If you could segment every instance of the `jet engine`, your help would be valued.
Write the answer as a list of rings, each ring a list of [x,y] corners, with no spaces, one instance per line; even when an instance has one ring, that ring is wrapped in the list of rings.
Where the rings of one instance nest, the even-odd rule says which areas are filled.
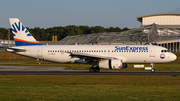
[[[108,69],[116,69],[127,68],[127,64],[123,64],[122,61],[123,60],[118,59],[114,59],[112,60],[105,60],[99,61],[98,66],[99,68]]]

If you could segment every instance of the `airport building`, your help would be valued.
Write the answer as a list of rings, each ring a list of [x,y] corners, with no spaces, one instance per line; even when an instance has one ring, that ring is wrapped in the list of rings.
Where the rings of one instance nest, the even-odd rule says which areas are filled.
[[[161,38],[160,37],[164,39],[159,39],[157,41],[156,40],[157,45],[165,47],[169,49],[170,51],[175,52],[180,52],[180,32],[179,34],[180,28],[180,13],[159,13],[157,14],[153,14],[141,16],[137,17],[137,20],[141,22],[142,26],[144,26],[149,25],[153,23],[156,24],[157,28],[156,30],[158,34],[158,37]],[[146,31],[146,30],[147,29],[143,30]]]
[[[119,32],[111,32],[97,33],[81,35],[69,36],[66,37],[60,41],[60,44],[99,44],[104,45],[104,44],[123,45],[142,44],[156,44],[167,48],[172,52],[180,52],[180,13],[159,13],[157,14],[153,14],[141,16],[137,17],[137,20],[142,24],[141,27],[132,29],[127,31]]]
[[[142,26],[147,25],[153,24],[154,23],[160,25],[166,26],[167,27],[176,28],[180,29],[180,13],[160,13],[156,14],[153,14],[136,17],[138,18],[136,19],[142,23]]]

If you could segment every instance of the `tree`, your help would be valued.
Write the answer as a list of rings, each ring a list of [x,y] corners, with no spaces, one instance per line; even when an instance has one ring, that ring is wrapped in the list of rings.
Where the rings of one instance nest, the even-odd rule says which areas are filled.
[[[106,32],[104,28],[105,27],[99,26],[94,26],[96,27],[91,27],[91,29],[90,33],[95,33]]]
[[[83,31],[78,27],[74,25],[69,25],[71,26],[66,26],[64,29],[64,35],[68,36],[77,35],[82,35],[83,33]]]
[[[5,39],[7,40],[8,38],[8,30],[4,28],[0,28],[0,39],[6,40]]]
[[[64,34],[64,27],[60,26],[58,27],[53,27],[55,30],[56,28],[55,32],[52,33],[56,36],[57,36],[58,40],[60,40],[64,38],[65,37],[66,37]]]
[[[109,32],[121,32],[123,30],[118,27],[115,28],[111,27],[109,28],[107,28],[106,31]]]
[[[83,32],[83,34],[90,34],[91,28],[88,26],[79,26],[79,27]]]
[[[115,28],[111,27],[109,28],[105,28],[101,26],[96,26],[92,27],[86,26],[81,25],[81,26],[70,25],[65,27],[60,26],[51,28],[47,28],[47,29],[37,27],[33,28],[30,28],[26,27],[29,32],[34,36],[36,40],[43,41],[50,41],[52,40],[52,36],[57,36],[58,40],[60,40],[66,37],[67,36],[78,35],[94,33],[111,32],[119,32],[128,30],[130,30],[126,27],[122,29],[117,27]],[[2,28],[0,28],[0,39],[4,39],[2,40],[8,39],[8,29]],[[11,40],[13,36],[12,35],[11,33]]]
[[[122,31],[126,31],[130,29],[126,27],[122,29],[124,30]]]
[[[45,35],[45,29],[42,28],[42,29],[38,27],[33,28],[35,29],[31,29],[32,33],[31,33],[36,39],[40,41],[45,40],[47,39],[45,39],[46,35],[45,37],[46,33]]]

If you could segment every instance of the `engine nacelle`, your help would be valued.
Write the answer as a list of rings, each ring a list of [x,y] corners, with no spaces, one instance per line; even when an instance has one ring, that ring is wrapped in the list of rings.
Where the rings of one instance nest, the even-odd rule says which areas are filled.
[[[114,60],[105,60],[99,61],[98,66],[100,67],[98,68],[111,69],[119,69],[123,68],[123,65],[122,60],[116,59],[112,59]]]

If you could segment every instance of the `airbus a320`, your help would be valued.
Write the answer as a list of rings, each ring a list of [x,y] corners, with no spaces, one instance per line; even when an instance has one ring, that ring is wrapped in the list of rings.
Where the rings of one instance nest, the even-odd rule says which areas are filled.
[[[164,63],[173,61],[177,58],[176,55],[170,52],[165,48],[160,46],[150,45],[43,45],[37,41],[20,21],[18,18],[9,18],[15,43],[16,46],[7,48],[6,50],[13,53],[29,57],[47,61],[62,63],[71,63],[86,64],[90,64],[93,66],[88,70],[91,72],[99,72],[100,68],[109,69],[118,69],[127,68],[128,64],[135,64],[139,63],[146,64],[151,64],[151,71],[153,72],[155,71],[154,66],[155,63]]]

